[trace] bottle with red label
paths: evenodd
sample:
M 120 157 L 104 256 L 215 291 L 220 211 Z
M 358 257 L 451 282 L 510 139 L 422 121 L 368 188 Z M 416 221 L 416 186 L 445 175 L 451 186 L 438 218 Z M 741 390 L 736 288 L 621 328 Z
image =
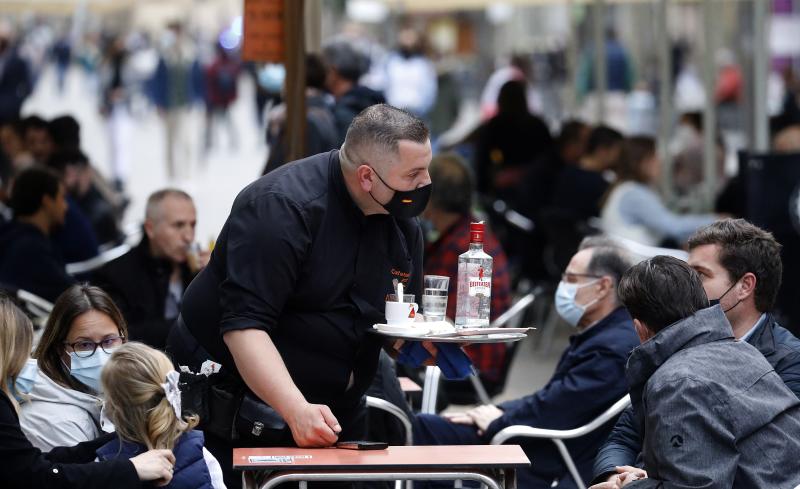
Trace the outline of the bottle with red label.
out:
M 483 251 L 484 231 L 484 222 L 470 223 L 470 243 L 468 251 L 459 256 L 458 261 L 457 301 L 455 323 L 457 328 L 489 327 L 490 320 L 491 284 L 493 258 Z

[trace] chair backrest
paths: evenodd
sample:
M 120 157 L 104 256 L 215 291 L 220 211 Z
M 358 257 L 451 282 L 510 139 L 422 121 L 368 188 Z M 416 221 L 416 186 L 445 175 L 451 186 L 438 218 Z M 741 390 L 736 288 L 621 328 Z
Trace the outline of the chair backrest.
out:
M 138 222 L 134 222 L 126 225 L 123 230 L 124 238 L 120 244 L 101 251 L 98 255 L 85 261 L 72 263 L 66 265 L 66 270 L 69 275 L 80 275 L 88 273 L 98 269 L 109 262 L 125 254 L 138 244 L 141 240 L 144 233 L 142 224 Z
M 51 313 L 54 306 L 52 303 L 32 293 L 22 289 L 17 289 L 16 294 L 17 299 L 24 305 L 26 309 L 36 317 L 47 317 Z
M 413 433 L 411 421 L 403 410 L 403 409 L 386 400 L 371 396 L 366 396 L 366 403 L 368 407 L 382 410 L 390 414 L 399 420 L 403 425 L 405 432 L 405 445 L 409 446 L 413 444 Z
M 536 296 L 532 291 L 522 297 L 507 310 L 493 321 L 490 325 L 491 328 L 506 327 L 509 322 L 520 314 L 522 314 L 534 301 Z
M 684 261 L 688 261 L 688 253 L 684 250 L 660 247 L 645 245 L 623 237 L 609 234 L 609 238 L 616 242 L 630 253 L 643 260 L 659 255 L 671 256 Z
M 81 275 L 98 269 L 104 265 L 130 251 L 131 247 L 128 243 L 124 243 L 107 250 L 92 258 L 81 262 L 71 263 L 66 265 L 66 270 L 69 275 Z
M 506 311 L 493 321 L 489 327 L 509 327 L 509 323 L 516 318 L 520 317 L 525 318 L 536 298 L 536 292 L 530 292 L 523 296 Z M 505 386 L 510 368 L 519 346 L 519 342 L 507 343 L 505 355 L 500 371 L 500 380 L 495 385 L 491 385 L 488 389 L 483 385 L 484 392 L 490 397 L 502 392 Z M 480 399 L 481 402 L 485 402 L 485 399 Z M 480 391 L 476 393 L 481 397 Z

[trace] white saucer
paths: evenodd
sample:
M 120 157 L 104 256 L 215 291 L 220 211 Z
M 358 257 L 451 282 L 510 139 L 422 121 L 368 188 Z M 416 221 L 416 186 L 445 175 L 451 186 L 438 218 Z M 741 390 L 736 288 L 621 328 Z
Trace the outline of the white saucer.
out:
M 425 326 L 429 329 L 431 334 L 454 334 L 456 331 L 455 327 L 450 323 L 444 320 L 442 321 L 424 322 Z
M 384 324 L 377 324 L 373 325 L 373 328 L 384 333 L 410 335 L 424 335 L 430 333 L 430 328 L 423 322 L 415 322 L 413 323 L 396 325 Z

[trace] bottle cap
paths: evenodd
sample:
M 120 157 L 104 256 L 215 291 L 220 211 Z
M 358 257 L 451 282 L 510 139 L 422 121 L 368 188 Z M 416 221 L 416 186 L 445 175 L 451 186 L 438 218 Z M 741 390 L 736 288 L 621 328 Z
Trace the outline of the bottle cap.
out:
M 484 243 L 484 236 L 485 226 L 483 221 L 479 222 L 470 224 L 470 243 Z

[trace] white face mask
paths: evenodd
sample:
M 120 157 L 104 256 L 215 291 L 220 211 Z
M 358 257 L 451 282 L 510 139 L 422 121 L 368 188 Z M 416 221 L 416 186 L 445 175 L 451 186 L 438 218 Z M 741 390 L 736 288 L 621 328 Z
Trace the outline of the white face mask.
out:
M 577 327 L 579 322 L 585 313 L 586 309 L 598 301 L 598 297 L 586 304 L 582 305 L 577 304 L 575 300 L 578 290 L 593 284 L 600 280 L 599 278 L 583 284 L 569 283 L 562 281 L 559 284 L 555 294 L 555 306 L 558 313 L 570 326 Z

